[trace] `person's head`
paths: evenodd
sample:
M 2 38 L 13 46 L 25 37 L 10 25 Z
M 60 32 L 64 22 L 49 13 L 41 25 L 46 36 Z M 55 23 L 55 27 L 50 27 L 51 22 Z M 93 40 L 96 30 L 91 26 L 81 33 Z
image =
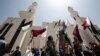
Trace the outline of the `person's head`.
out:
M 42 47 L 40 50 L 43 51 Z
M 17 45 L 16 50 L 19 50 L 19 46 L 18 47 Z
M 32 48 L 31 47 L 31 52 L 35 53 L 34 52 L 34 50 L 36 49 Z
M 53 40 L 53 38 L 50 34 L 50 36 L 48 36 L 48 40 Z

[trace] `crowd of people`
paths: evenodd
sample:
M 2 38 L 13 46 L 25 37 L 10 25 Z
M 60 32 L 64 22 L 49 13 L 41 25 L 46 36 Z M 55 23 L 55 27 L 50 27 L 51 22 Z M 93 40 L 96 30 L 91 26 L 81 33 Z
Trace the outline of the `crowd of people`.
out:
M 59 46 L 59 51 L 56 50 L 55 45 L 56 45 L 54 41 L 53 42 L 53 37 L 52 36 L 48 36 L 48 39 L 46 43 L 46 46 L 40 49 L 36 48 L 28 48 L 24 54 L 22 53 L 19 46 L 17 46 L 15 51 L 11 51 L 9 54 L 9 55 L 7 54 L 9 53 L 5 53 L 4 56 L 94 56 L 100 56 L 100 45 L 96 44 L 97 43 L 92 42 L 88 43 L 90 44 L 90 47 L 85 45 L 86 44 L 80 43 L 78 42 L 77 38 L 74 38 L 74 40 L 73 45 L 70 45 L 70 44 L 66 42 L 64 45 L 65 46 Z M 3 49 L 0 49 L 0 55 L 1 56 L 3 56 L 2 52 L 1 51 Z M 1 47 L 3 48 L 5 47 Z

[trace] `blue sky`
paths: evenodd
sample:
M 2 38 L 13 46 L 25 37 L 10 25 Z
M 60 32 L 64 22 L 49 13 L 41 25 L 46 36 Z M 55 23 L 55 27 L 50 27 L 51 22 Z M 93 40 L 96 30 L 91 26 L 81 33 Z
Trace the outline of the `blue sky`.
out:
M 79 12 L 80 16 L 85 17 L 89 16 L 92 22 L 100 27 L 100 5 L 99 7 L 100 3 L 100 0 L 36 0 L 36 1 L 38 4 L 38 6 L 35 18 L 36 22 L 35 24 L 37 25 L 41 25 L 43 21 L 50 22 L 61 19 L 66 20 L 68 19 L 70 22 L 70 23 L 74 23 L 73 17 L 72 19 L 69 13 L 67 8 L 68 6 L 72 6 L 73 8 Z M 4 22 L 7 18 L 8 17 L 19 17 L 19 16 L 18 14 L 20 10 L 27 10 L 28 6 L 32 4 L 33 1 L 34 3 L 34 0 L 0 0 L 0 23 L 1 25 L 3 21 Z

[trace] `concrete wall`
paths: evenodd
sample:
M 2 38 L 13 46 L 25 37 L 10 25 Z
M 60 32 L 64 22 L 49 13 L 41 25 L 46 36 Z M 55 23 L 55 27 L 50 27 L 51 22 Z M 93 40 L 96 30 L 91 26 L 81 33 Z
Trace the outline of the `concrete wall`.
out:
M 5 23 L 13 24 L 12 26 L 4 37 L 5 37 L 5 39 L 7 42 L 9 44 L 11 42 L 11 40 L 13 37 L 18 27 L 18 28 L 23 19 L 26 19 L 25 23 L 29 22 L 29 21 L 34 21 L 34 16 L 36 9 L 37 6 L 34 3 L 32 5 L 30 5 L 27 11 L 21 11 L 19 13 L 20 18 L 16 18 L 16 17 L 8 17 L 8 19 L 2 24 L 2 27 Z M 12 50 L 15 50 L 16 46 L 19 46 L 21 42 L 23 42 L 22 39 L 23 39 L 23 35 L 25 35 L 25 33 L 22 31 L 19 34 L 14 44 L 14 46 L 13 46 Z M 25 39 L 26 40 L 26 43 L 24 42 L 25 44 L 22 43 L 23 44 L 23 47 L 24 47 L 24 44 L 26 46 L 27 41 L 30 39 L 29 37 L 30 32 L 28 32 L 26 33 L 27 34 L 27 36 L 25 36 L 26 38 Z M 31 10 L 31 12 L 28 11 Z M 31 23 L 34 24 L 34 22 Z M 2 35 L 2 33 L 0 35 Z M 24 50 L 25 48 L 23 48 Z M 6 29 L 4 31 L 6 30 Z M 1 28 L 1 27 L 0 27 Z M 22 47 L 21 47 L 22 48 Z

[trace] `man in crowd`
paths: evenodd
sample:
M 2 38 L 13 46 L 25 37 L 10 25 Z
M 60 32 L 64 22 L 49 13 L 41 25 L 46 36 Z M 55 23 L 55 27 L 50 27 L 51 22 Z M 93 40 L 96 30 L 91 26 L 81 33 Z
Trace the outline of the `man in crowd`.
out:
M 19 50 L 19 46 L 17 46 L 16 49 L 12 55 L 13 56 L 21 56 L 21 51 Z
M 48 39 L 46 45 L 46 49 L 47 55 L 52 56 L 56 56 L 55 43 L 53 40 L 53 37 L 52 36 L 48 36 Z

